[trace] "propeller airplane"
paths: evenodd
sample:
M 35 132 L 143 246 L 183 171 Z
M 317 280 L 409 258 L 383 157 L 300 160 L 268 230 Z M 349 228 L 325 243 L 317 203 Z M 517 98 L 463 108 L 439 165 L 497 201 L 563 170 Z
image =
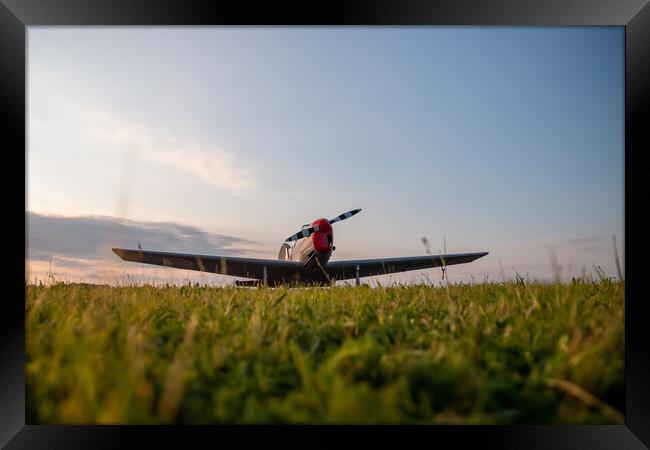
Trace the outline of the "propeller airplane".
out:
M 329 220 L 321 218 L 303 226 L 301 230 L 287 238 L 281 246 L 277 260 L 249 258 L 230 256 L 217 256 L 153 251 L 143 250 L 139 243 L 137 249 L 112 248 L 112 251 L 122 259 L 126 261 L 240 277 L 249 279 L 234 282 L 239 286 L 298 284 L 307 285 L 327 285 L 339 280 L 355 279 L 358 286 L 362 277 L 381 275 L 437 267 L 444 269 L 449 265 L 468 263 L 488 254 L 487 252 L 399 257 L 334 261 L 329 260 L 336 248 L 333 241 L 333 224 L 349 218 L 360 212 L 362 209 L 355 209 Z

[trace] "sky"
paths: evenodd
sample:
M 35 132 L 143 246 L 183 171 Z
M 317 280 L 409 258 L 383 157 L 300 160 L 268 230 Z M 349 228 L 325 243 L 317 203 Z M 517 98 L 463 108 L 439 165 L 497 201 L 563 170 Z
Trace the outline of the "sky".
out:
M 451 253 L 489 251 L 488 257 L 447 270 L 451 281 L 499 280 L 520 274 L 539 279 L 595 274 L 597 265 L 609 276 L 616 276 L 613 236 L 624 259 L 624 29 L 620 27 L 28 27 L 27 133 L 26 280 L 45 279 L 48 273 L 69 281 L 112 283 L 121 280 L 222 283 L 226 277 L 122 262 L 109 249 L 116 246 L 154 250 L 236 255 L 275 259 L 282 242 L 305 223 L 361 207 L 363 212 L 335 226 L 335 260 L 426 254 L 421 237 L 428 238 L 432 253 Z M 376 279 L 382 282 L 412 282 L 440 278 L 439 268 Z

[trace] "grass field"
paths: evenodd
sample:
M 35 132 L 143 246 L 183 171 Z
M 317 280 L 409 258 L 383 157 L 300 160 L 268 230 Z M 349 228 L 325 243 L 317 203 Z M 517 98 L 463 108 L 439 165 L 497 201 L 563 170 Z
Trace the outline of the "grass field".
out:
M 336 287 L 325 289 L 243 289 L 190 286 L 176 287 L 95 287 L 69 284 L 26 286 L 27 423 L 506 423 L 622 423 L 624 406 L 624 284 L 605 280 L 598 282 L 577 281 L 567 285 L 510 283 L 438 287 L 422 286 L 375 288 Z

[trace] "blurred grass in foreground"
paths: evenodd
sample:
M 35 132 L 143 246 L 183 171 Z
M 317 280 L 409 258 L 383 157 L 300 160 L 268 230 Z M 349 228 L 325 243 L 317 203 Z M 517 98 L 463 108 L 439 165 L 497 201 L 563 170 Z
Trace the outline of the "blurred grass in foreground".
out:
M 326 289 L 244 289 L 191 286 L 173 287 L 98 287 L 68 284 L 26 286 L 27 423 L 499 423 L 622 423 L 624 407 L 624 284 L 603 280 L 550 285 L 517 283 L 459 285 L 446 287 L 416 286 L 377 288 L 334 287 Z

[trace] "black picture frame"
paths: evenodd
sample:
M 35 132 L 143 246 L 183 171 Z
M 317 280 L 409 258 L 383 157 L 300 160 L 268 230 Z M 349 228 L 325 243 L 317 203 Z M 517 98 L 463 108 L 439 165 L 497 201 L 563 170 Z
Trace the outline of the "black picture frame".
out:
M 4 252 L 6 280 L 2 306 L 0 394 L 0 444 L 9 448 L 111 448 L 141 445 L 187 447 L 190 439 L 200 439 L 210 446 L 223 444 L 225 439 L 234 439 L 241 444 L 255 438 L 265 444 L 338 446 L 351 443 L 351 431 L 367 445 L 372 441 L 394 446 L 421 439 L 430 445 L 486 445 L 497 448 L 552 448 L 629 449 L 650 447 L 650 353 L 647 346 L 648 299 L 643 296 L 640 260 L 644 238 L 640 231 L 643 223 L 637 216 L 643 213 L 645 194 L 641 183 L 643 151 L 650 149 L 650 7 L 647 0 L 494 0 L 411 0 L 407 1 L 361 0 L 289 3 L 236 1 L 160 0 L 121 1 L 99 0 L 0 0 L 0 121 L 4 126 L 2 153 L 6 157 L 3 175 L 5 242 L 11 249 Z M 592 426 L 564 425 L 510 426 L 323 427 L 199 426 L 195 427 L 161 426 L 54 426 L 25 424 L 25 341 L 24 272 L 13 259 L 26 250 L 17 237 L 25 230 L 25 221 L 13 219 L 25 212 L 25 185 L 11 173 L 26 174 L 26 27 L 34 25 L 177 25 L 193 25 L 288 25 L 293 24 L 316 25 L 508 25 L 529 26 L 572 25 L 612 25 L 625 27 L 625 211 L 626 257 L 625 354 L 626 386 L 625 425 Z

